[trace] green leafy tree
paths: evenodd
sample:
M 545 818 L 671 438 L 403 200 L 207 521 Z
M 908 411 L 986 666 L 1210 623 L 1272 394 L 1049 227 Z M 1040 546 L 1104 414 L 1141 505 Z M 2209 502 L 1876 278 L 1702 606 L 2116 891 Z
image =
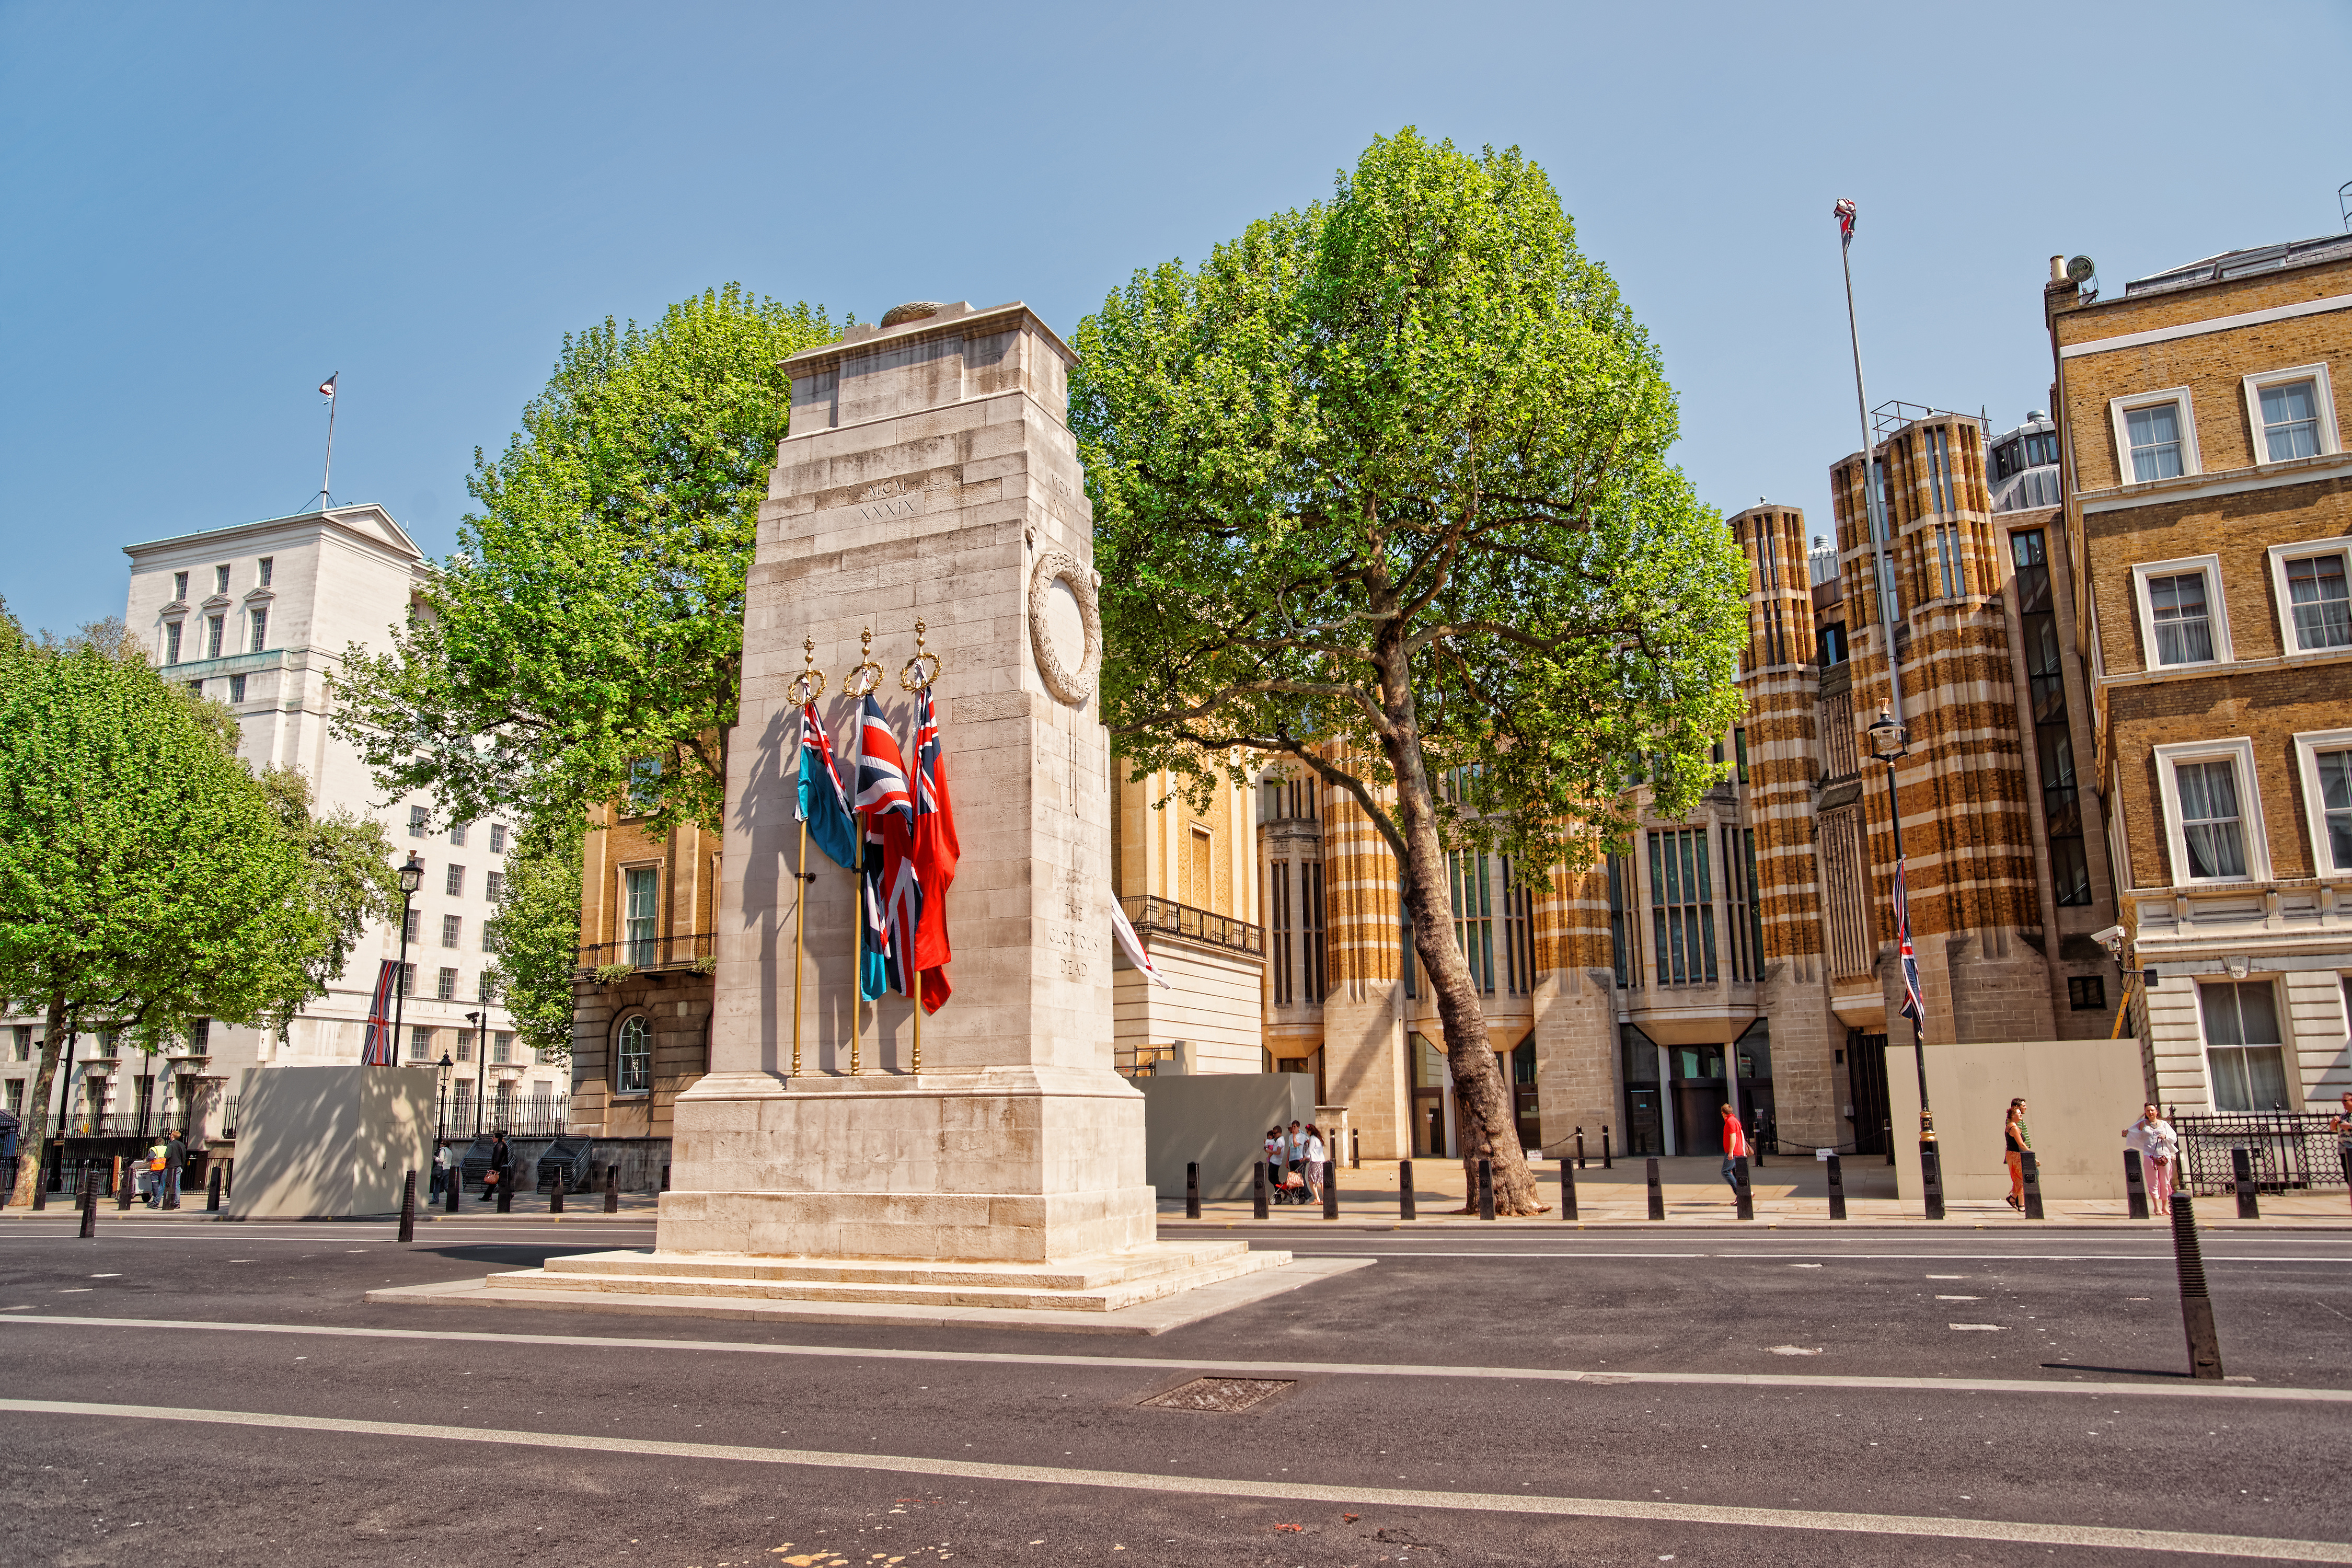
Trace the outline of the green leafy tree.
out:
M 547 388 L 522 411 L 522 428 L 494 460 L 478 452 L 467 489 L 480 506 L 461 521 L 458 552 L 440 565 L 415 615 L 382 656 L 353 645 L 336 680 L 335 731 L 357 746 L 383 789 L 432 793 L 454 820 L 553 809 L 579 815 L 635 787 L 658 830 L 684 821 L 718 826 L 725 785 L 727 738 L 737 717 L 745 585 L 753 552 L 756 513 L 789 416 L 789 381 L 778 361 L 836 335 L 823 310 L 756 297 L 732 285 L 671 306 L 649 330 L 611 321 L 567 338 Z
M 103 1023 L 149 1050 L 204 1016 L 232 1023 L 281 1025 L 339 970 L 378 874 L 363 868 L 364 845 L 310 821 L 299 781 L 259 781 L 236 758 L 215 712 L 163 678 L 121 640 L 0 638 L 0 999 L 45 1016 L 47 1028 L 30 1099 L 37 1119 L 49 1103 L 61 1049 L 78 1032 Z M 17 1196 L 28 1202 L 41 1165 L 37 1154 L 20 1169 Z
M 505 860 L 503 892 L 488 932 L 496 961 L 498 991 L 525 1045 L 558 1059 L 569 1059 L 573 1001 L 572 983 L 578 953 L 583 869 L 583 819 L 575 814 L 551 812 L 527 817 L 510 845 Z
M 1373 143 L 1328 202 L 1260 220 L 1192 271 L 1174 262 L 1141 272 L 1078 327 L 1070 409 L 1095 509 L 1106 637 L 1105 716 L 1136 777 L 1168 767 L 1200 792 L 1221 772 L 1242 783 L 1250 758 L 1286 757 L 1361 805 L 1396 856 L 1417 953 L 1433 988 L 1466 1131 L 1465 1158 L 1492 1157 L 1502 1213 L 1540 1212 L 1472 975 L 1453 937 L 1446 855 L 1460 847 L 1508 853 L 1531 881 L 1553 865 L 1580 866 L 1628 826 L 1627 781 L 1642 776 L 1671 815 L 1716 777 L 1709 749 L 1737 715 L 1737 656 L 1745 634 L 1745 569 L 1727 530 L 1665 457 L 1678 432 L 1675 400 L 1655 351 L 1601 266 L 1582 256 L 1548 177 L 1515 150 L 1473 156 L 1407 131 Z

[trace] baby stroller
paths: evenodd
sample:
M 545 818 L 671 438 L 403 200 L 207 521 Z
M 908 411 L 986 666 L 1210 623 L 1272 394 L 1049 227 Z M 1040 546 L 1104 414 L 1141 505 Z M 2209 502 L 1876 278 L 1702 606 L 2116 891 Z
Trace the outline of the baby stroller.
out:
M 1273 1204 L 1306 1205 L 1310 1201 L 1303 1169 L 1295 1164 L 1285 1167 L 1277 1163 L 1270 1173 L 1270 1199 Z

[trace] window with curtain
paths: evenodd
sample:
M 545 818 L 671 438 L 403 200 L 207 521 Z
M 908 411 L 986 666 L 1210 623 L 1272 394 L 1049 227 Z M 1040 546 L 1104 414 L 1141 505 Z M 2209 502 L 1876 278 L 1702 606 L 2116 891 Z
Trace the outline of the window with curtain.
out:
M 1491 994 L 1496 991 L 1493 889 L 1487 857 L 1470 851 L 1456 851 L 1448 853 L 1449 889 L 1457 944 L 1465 957 L 1475 986 L 1481 994 Z
M 2226 758 L 2176 763 L 2176 778 L 2190 878 L 2230 878 L 2248 875 L 2235 764 Z
M 2214 1101 L 2218 1110 L 2232 1112 L 2265 1111 L 2294 1104 L 2287 1084 L 2274 987 L 2269 981 L 2200 983 L 2200 997 Z
M 2178 404 L 2168 402 L 2126 411 L 2126 422 L 2133 481 L 2141 483 L 2178 477 L 2183 473 L 2180 412 Z
M 2344 553 L 2336 552 L 2289 561 L 2285 569 L 2292 618 L 2299 649 L 2305 651 L 2352 646 L 2352 596 L 2348 596 Z
M 2329 868 L 2336 870 L 2352 869 L 2352 751 L 2320 752 L 2315 759 L 2320 785 L 2321 802 L 2326 842 L 2322 852 Z
M 658 869 L 648 867 L 629 868 L 625 871 L 624 934 L 627 962 L 640 966 L 656 963 L 657 907 Z
M 2274 462 L 2317 456 L 2320 450 L 2317 396 L 2315 382 L 2307 379 L 2262 387 L 2259 395 L 2267 459 Z
M 1718 976 L 1712 914 L 1712 883 L 1706 830 L 1690 828 L 1649 833 L 1651 892 L 1654 959 L 1662 985 L 1711 984 Z
M 617 1037 L 615 1065 L 615 1089 L 621 1093 L 642 1093 L 650 1091 L 652 1032 L 649 1018 L 639 1013 L 624 1021 Z
M 2216 657 L 2208 608 L 2206 575 L 2201 571 L 2147 579 L 2151 619 L 2156 636 L 2158 663 L 2169 666 L 2211 661 Z

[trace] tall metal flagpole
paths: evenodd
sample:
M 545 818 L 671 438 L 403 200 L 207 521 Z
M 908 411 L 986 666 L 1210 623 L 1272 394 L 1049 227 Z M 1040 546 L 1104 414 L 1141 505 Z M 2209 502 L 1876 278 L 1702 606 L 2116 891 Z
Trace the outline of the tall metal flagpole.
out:
M 1845 289 L 1864 462 L 1863 479 L 1891 698 L 1898 747 L 1907 730 L 1895 637 L 1897 607 L 1889 543 L 1866 402 L 1851 273 L 1850 251 L 1858 211 L 1853 200 L 1840 198 L 1832 209 L 1841 227 L 1841 256 Z M 1941 1218 L 1941 1196 L 1935 1134 L 1925 1069 L 1922 1020 L 1915 1014 L 1911 1018 L 1919 1100 L 1922 1180 L 1934 1217 Z M 1902 874 L 1902 849 L 1895 784 L 1895 756 L 1887 756 L 1890 820 L 1898 879 Z M 1907 900 L 1903 920 L 1907 926 Z
M 844 688 L 851 701 L 852 722 L 856 743 L 851 762 L 851 824 L 853 831 L 853 940 L 850 996 L 852 1026 L 850 1076 L 862 1076 L 862 960 L 866 919 L 863 870 L 864 824 L 856 802 L 862 762 L 864 726 L 862 708 L 865 698 L 878 687 L 885 672 L 870 658 L 872 635 L 870 627 L 862 629 L 861 662 L 851 670 Z
M 814 877 L 807 871 L 808 822 L 806 805 L 801 804 L 799 859 L 796 871 L 795 929 L 795 960 L 793 974 L 793 1009 L 791 1078 L 802 1077 L 802 994 L 805 951 L 804 927 L 808 891 Z M 788 696 L 802 708 L 803 727 L 814 721 L 814 703 L 822 698 L 826 685 L 823 673 L 814 665 L 814 637 L 804 637 L 804 670 L 788 686 Z M 803 757 L 795 760 L 797 765 L 804 763 L 805 739 L 803 735 Z
M 919 824 L 925 782 L 922 755 L 922 728 L 929 689 L 941 668 L 938 657 L 924 650 L 927 625 L 919 618 L 915 625 L 919 652 L 904 665 L 898 678 L 902 688 L 917 696 L 916 709 L 912 716 L 912 742 L 906 752 L 910 767 L 916 811 L 915 821 Z M 922 973 L 912 947 L 903 958 L 913 975 L 913 1037 L 911 1071 L 918 1076 L 921 1071 Z M 909 942 L 919 945 L 920 917 Z M 910 853 L 914 847 L 910 831 Z
M 320 384 L 320 390 L 327 399 L 330 416 L 320 494 L 321 508 L 331 505 L 331 449 L 337 402 L 336 386 L 341 373 L 337 372 Z

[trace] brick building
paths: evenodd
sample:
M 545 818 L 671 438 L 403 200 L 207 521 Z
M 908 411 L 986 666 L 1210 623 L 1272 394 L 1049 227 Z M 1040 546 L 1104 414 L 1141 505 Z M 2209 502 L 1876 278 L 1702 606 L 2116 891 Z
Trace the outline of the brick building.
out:
M 2154 1091 L 2183 1111 L 2313 1109 L 2352 1085 L 2346 1026 L 2352 953 L 2352 469 L 2332 376 L 2352 353 L 2352 235 L 2222 254 L 2127 283 L 2112 300 L 2083 292 L 2054 266 L 2045 291 L 2062 443 L 2070 476 L 2062 525 L 2074 603 L 2086 607 L 2069 633 L 2088 668 L 2091 766 L 2116 828 L 2102 867 L 2117 887 L 2127 966 L 2157 977 L 2135 1014 Z

